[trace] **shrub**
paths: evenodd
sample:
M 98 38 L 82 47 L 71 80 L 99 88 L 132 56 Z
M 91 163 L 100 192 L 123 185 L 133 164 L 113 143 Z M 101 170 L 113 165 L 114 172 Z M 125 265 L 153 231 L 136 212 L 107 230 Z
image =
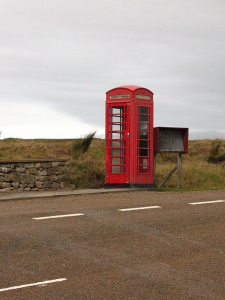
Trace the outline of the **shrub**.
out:
M 104 162 L 101 160 L 96 158 L 90 157 L 86 156 L 88 157 L 85 157 L 81 158 L 72 164 L 72 173 L 70 177 L 70 182 L 75 185 L 75 188 L 100 188 L 104 187 L 105 172 L 104 171 Z
M 208 155 L 207 159 L 206 159 L 208 163 L 213 163 L 215 164 L 220 163 L 225 161 L 225 156 L 224 147 L 221 146 L 222 143 L 221 140 L 215 140 L 212 144 L 211 150 L 209 155 Z

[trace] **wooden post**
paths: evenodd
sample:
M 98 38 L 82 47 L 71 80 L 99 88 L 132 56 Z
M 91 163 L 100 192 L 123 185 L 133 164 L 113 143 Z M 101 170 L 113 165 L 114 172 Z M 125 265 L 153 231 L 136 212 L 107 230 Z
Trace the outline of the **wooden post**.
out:
M 180 152 L 177 156 L 177 160 L 178 174 L 178 189 L 182 187 L 182 160 Z
M 164 180 L 158 187 L 159 190 L 172 175 L 178 168 L 178 189 L 182 187 L 182 159 L 181 154 L 180 152 L 177 156 L 177 164 Z M 155 182 L 155 172 L 154 174 L 154 184 Z M 155 159 L 154 157 L 154 161 L 156 161 Z M 155 169 L 155 164 L 154 167 Z
M 158 189 L 162 187 L 167 180 L 169 179 L 176 170 L 178 168 L 177 165 L 173 168 L 173 169 L 164 180 L 159 186 Z

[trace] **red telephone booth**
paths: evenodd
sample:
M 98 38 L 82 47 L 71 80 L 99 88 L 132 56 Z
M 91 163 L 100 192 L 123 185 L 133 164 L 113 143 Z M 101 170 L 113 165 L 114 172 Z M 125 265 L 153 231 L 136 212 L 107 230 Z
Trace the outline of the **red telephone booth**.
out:
M 134 187 L 138 186 L 149 187 L 154 187 L 153 176 L 153 93 L 148 89 L 136 86 L 122 86 L 112 89 L 106 93 L 106 113 L 105 136 L 105 186 L 109 187 L 115 186 Z

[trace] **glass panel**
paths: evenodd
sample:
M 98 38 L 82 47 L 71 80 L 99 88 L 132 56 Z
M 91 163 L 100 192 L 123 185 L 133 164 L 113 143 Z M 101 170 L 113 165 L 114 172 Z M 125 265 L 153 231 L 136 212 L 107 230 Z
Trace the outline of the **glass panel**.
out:
M 123 161 L 121 157 L 116 157 L 118 158 L 113 157 L 112 160 L 112 165 L 122 165 Z
M 148 173 L 150 168 L 149 167 L 149 160 L 147 156 L 147 158 L 141 157 L 139 157 L 138 162 L 138 168 L 139 172 L 137 173 Z
M 140 113 L 141 115 L 145 114 L 148 115 L 148 112 L 149 108 L 147 107 L 140 106 Z
M 111 144 L 112 142 L 112 147 L 115 148 L 120 148 L 122 146 L 122 142 L 119 138 L 118 140 L 112 140 Z
M 123 154 L 121 149 L 117 149 L 119 150 L 112 150 L 112 156 L 113 156 L 116 157 L 114 156 L 118 157 L 122 157 L 122 153 Z
M 123 109 L 123 107 L 112 107 L 112 111 L 113 109 L 112 113 L 115 114 L 120 114 L 121 113 L 121 109 Z
M 113 140 L 117 139 L 115 140 L 120 140 L 121 138 L 121 134 L 123 133 L 119 132 L 112 132 L 112 138 Z
M 115 115 L 117 116 L 113 116 L 112 119 L 112 123 L 115 123 L 120 124 L 121 122 L 121 116 L 119 115 Z
M 115 131 L 120 131 L 121 129 L 121 124 L 119 123 L 113 123 L 112 126 L 112 130 Z
M 112 166 L 111 169 L 112 174 L 113 173 L 118 173 L 116 174 L 121 173 L 122 173 L 121 168 L 120 166 Z
M 144 122 L 147 123 L 148 121 L 148 115 L 140 115 L 140 122 Z

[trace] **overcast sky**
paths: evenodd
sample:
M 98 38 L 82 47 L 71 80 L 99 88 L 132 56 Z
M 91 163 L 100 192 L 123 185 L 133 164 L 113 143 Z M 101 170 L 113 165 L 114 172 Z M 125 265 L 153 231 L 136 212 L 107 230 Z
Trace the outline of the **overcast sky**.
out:
M 123 85 L 137 85 L 150 89 L 154 94 L 154 126 L 189 127 L 190 138 L 225 137 L 225 0 L 219 0 L 74 0 L 0 0 L 0 124 L 1 138 L 15 137 L 20 138 L 74 138 L 83 136 L 91 131 L 97 130 L 97 135 L 103 137 L 105 129 L 105 93 L 112 88 Z

